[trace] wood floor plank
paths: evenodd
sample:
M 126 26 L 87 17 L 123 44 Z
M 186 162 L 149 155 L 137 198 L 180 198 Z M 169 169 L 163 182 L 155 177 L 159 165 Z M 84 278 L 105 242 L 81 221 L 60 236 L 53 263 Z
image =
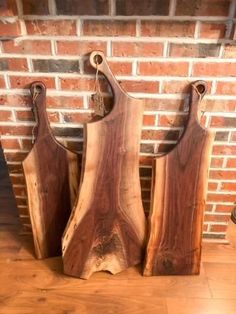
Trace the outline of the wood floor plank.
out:
M 236 304 L 236 300 L 213 299 L 196 299 L 188 298 L 190 299 L 184 298 L 183 299 L 177 298 L 179 299 L 173 298 L 168 298 L 167 300 L 167 304 L 168 314 L 235 314 Z
M 215 298 L 235 299 L 236 301 L 236 262 L 234 263 L 217 263 L 217 259 L 215 263 L 204 263 L 204 267 L 205 269 L 206 275 L 212 295 Z M 235 309 L 235 314 L 236 312 L 236 307 Z
M 88 281 L 63 275 L 62 261 L 60 257 L 47 259 L 43 261 L 35 260 L 33 253 L 32 239 L 14 236 L 14 233 L 4 230 L 1 235 L 5 243 L 0 245 L 5 249 L 1 252 L 0 265 L 0 314 L 40 314 L 44 313 L 71 314 L 98 314 L 102 313 L 159 314 L 235 314 L 236 302 L 236 276 L 235 272 L 236 264 L 230 261 L 235 252 L 230 246 L 204 243 L 203 256 L 203 263 L 200 276 L 175 276 L 145 277 L 141 276 L 141 267 L 131 268 L 114 276 L 108 273 L 95 273 Z

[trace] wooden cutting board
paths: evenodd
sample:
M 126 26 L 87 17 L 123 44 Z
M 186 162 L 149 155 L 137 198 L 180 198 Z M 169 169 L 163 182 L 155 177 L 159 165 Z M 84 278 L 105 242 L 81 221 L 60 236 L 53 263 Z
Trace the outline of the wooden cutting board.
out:
M 214 134 L 201 127 L 198 120 L 198 107 L 207 89 L 206 83 L 202 81 L 198 81 L 191 85 L 191 94 L 189 120 L 186 129 L 179 142 L 171 152 L 166 155 L 154 160 L 153 175 L 151 210 L 149 217 L 149 231 L 144 268 L 144 275 L 148 276 L 155 275 L 179 275 L 198 274 L 200 269 L 201 245 L 203 218 L 207 185 L 208 170 L 210 162 L 210 155 L 214 138 Z
M 145 229 L 146 223 L 141 198 L 141 193 L 139 175 L 139 151 L 143 112 L 143 101 L 129 97 L 118 84 L 111 71 L 102 52 L 96 51 L 90 55 L 90 64 L 96 69 L 96 61 L 99 62 L 98 70 L 106 76 L 112 88 L 114 96 L 114 105 L 112 111 L 101 120 L 85 125 L 85 134 L 83 170 L 79 197 L 63 237 L 63 254 L 64 270 L 66 274 L 87 279 L 92 273 L 103 270 L 115 274 L 133 265 L 139 264 L 142 260 L 145 237 Z
M 36 256 L 38 259 L 61 255 L 61 238 L 73 206 L 78 189 L 79 167 L 77 154 L 67 150 L 61 144 L 57 142 L 52 133 L 47 116 L 46 109 L 46 86 L 41 82 L 33 82 L 30 88 L 33 101 L 33 107 L 37 124 L 37 129 L 33 132 L 37 134 L 35 142 L 31 151 L 23 162 L 23 166 L 27 188 L 29 210 L 32 227 Z

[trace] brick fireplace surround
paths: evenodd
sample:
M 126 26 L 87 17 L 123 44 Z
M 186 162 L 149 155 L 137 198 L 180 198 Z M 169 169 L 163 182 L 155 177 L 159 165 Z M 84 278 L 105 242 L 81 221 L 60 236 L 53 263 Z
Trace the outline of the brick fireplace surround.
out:
M 67 1 L 57 0 L 26 1 L 22 0 L 0 0 L 0 6 L 0 125 L 1 143 L 8 166 L 23 227 L 22 232 L 30 232 L 25 184 L 21 162 L 32 147 L 32 129 L 35 124 L 31 109 L 28 87 L 33 80 L 41 80 L 47 85 L 47 110 L 52 128 L 58 140 L 68 147 L 81 153 L 83 141 L 83 123 L 90 121 L 93 114 L 93 106 L 90 98 L 94 88 L 95 73 L 88 64 L 88 54 L 95 49 L 103 50 L 115 75 L 126 91 L 132 96 L 146 99 L 140 152 L 140 167 L 143 201 L 147 212 L 150 205 L 151 166 L 153 157 L 169 151 L 176 143 L 184 127 L 188 112 L 188 83 L 200 79 L 206 80 L 209 88 L 201 108 L 201 124 L 217 132 L 212 153 L 204 225 L 204 238 L 224 238 L 228 219 L 236 199 L 236 46 L 235 39 L 236 1 L 218 0 L 155 0 L 142 1 L 120 0 L 71 0 Z M 103 84 L 104 96 L 111 98 L 110 88 Z

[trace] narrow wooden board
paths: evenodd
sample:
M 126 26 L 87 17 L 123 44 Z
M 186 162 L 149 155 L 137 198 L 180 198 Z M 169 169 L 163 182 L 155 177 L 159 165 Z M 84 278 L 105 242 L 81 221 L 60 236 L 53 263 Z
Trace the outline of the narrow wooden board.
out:
M 129 97 L 122 89 L 114 77 L 108 65 L 102 52 L 96 51 L 90 55 L 91 65 L 96 68 L 95 59 L 100 61 L 98 68 L 107 78 L 113 90 L 114 96 L 114 106 L 111 112 L 101 120 L 85 125 L 85 138 L 82 177 L 79 198 L 72 214 L 63 238 L 63 254 L 64 270 L 66 274 L 83 278 L 88 278 L 92 273 L 103 270 L 115 274 L 142 261 L 145 238 L 146 221 L 142 204 L 139 174 L 139 149 L 141 133 L 143 110 L 143 101 Z
M 202 228 L 207 184 L 208 171 L 210 160 L 210 155 L 214 138 L 214 133 L 202 128 L 198 121 L 198 106 L 206 91 L 206 83 L 202 81 L 198 81 L 191 85 L 191 95 L 189 119 L 186 129 L 179 142 L 171 152 L 166 155 L 154 160 L 153 175 L 151 210 L 149 217 L 149 231 L 144 270 L 144 275 L 148 276 L 155 275 L 169 275 L 176 274 L 180 275 L 189 274 L 198 274 L 200 269 L 201 245 Z
M 56 141 L 51 131 L 46 112 L 46 86 L 41 82 L 33 82 L 30 88 L 33 100 L 34 111 L 38 121 L 36 140 L 32 149 L 26 158 L 23 162 L 23 166 L 27 188 L 29 210 L 34 240 L 36 257 L 43 258 L 61 255 L 61 238 L 67 222 L 78 191 L 79 166 L 77 154 L 69 151 Z

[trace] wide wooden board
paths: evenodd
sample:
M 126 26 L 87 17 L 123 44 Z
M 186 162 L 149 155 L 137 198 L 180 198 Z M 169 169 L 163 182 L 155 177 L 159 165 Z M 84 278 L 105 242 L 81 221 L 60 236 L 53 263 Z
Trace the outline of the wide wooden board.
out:
M 121 88 L 113 76 L 102 52 L 96 51 L 91 54 L 90 59 L 91 64 L 105 75 L 111 85 L 114 95 L 114 106 L 111 112 L 101 120 L 85 125 L 85 136 L 83 166 L 79 198 L 70 219 L 63 237 L 63 256 L 64 270 L 66 274 L 83 278 L 87 278 L 94 272 L 104 270 L 114 274 L 142 261 L 145 238 L 146 222 L 141 197 L 139 174 L 139 149 L 141 133 L 143 109 L 143 101 L 129 97 Z M 100 64 L 96 65 L 95 60 L 99 60 Z
M 203 216 L 206 195 L 208 171 L 210 160 L 210 156 L 214 134 L 201 127 L 198 121 L 198 106 L 207 89 L 205 81 L 198 81 L 191 85 L 191 94 L 189 120 L 186 129 L 179 142 L 171 152 L 166 155 L 154 160 L 153 175 L 151 210 L 149 217 L 149 231 L 144 270 L 144 275 L 148 276 L 152 275 L 193 274 L 198 274 L 200 269 L 201 243 Z
M 30 88 L 33 100 L 34 111 L 38 122 L 36 140 L 32 149 L 26 158 L 23 162 L 23 166 L 27 188 L 29 210 L 34 240 L 36 257 L 43 258 L 61 255 L 61 239 L 78 191 L 79 166 L 77 154 L 67 150 L 56 141 L 51 131 L 48 120 L 46 110 L 46 88 L 42 82 L 33 82 Z

